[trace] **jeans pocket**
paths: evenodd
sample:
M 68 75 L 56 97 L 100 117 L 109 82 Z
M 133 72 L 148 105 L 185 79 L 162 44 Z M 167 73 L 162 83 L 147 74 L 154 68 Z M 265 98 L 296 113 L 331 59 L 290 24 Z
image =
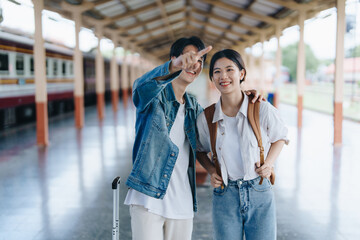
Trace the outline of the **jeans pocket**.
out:
M 217 188 L 214 188 L 213 193 L 215 196 L 220 196 L 224 195 L 227 189 L 226 185 L 225 187 L 224 185 L 222 189 L 222 186 L 221 186 Z
M 251 181 L 251 185 L 252 189 L 253 189 L 258 192 L 263 192 L 268 191 L 272 189 L 272 186 L 269 180 L 270 179 L 264 178 L 264 179 L 261 185 L 259 183 L 261 178 L 259 177 L 260 178 Z

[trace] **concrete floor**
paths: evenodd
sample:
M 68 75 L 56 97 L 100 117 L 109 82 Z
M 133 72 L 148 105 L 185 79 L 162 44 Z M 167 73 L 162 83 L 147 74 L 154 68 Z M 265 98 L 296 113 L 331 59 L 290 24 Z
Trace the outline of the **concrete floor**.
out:
M 22 239 L 54 240 L 59 239 L 111 239 L 112 221 L 112 196 L 111 183 L 114 177 L 118 175 L 122 177 L 120 202 L 124 200 L 127 190 L 124 183 L 131 168 L 131 152 L 134 135 L 134 109 L 130 105 L 125 111 L 122 107 L 115 115 L 107 105 L 105 120 L 100 124 L 97 118 L 96 107 L 86 108 L 85 127 L 81 130 L 75 130 L 72 113 L 53 120 L 49 122 L 50 147 L 40 148 L 36 146 L 36 130 L 34 125 L 0 133 L 0 240 Z M 281 104 L 280 111 L 289 128 L 290 145 L 285 147 L 278 160 L 276 168 L 277 180 L 275 188 L 278 222 L 278 239 L 360 239 L 360 188 L 356 187 L 360 168 L 360 148 L 355 138 L 360 136 L 360 123 L 344 121 L 344 144 L 340 148 L 332 145 L 333 133 L 331 116 L 304 110 L 304 122 L 302 130 L 296 128 L 296 107 Z M 198 188 L 199 210 L 195 217 L 193 239 L 211 239 L 211 202 L 212 190 L 207 183 Z M 120 229 L 121 239 L 131 239 L 130 221 L 128 206 L 120 205 Z

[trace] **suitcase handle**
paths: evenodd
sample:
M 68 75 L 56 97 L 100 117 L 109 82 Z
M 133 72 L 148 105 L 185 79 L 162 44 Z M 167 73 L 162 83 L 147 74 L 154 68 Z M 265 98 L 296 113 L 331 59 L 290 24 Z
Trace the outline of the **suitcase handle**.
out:
M 117 189 L 117 188 L 120 183 L 121 179 L 119 176 L 115 178 L 112 183 L 112 189 Z
M 119 176 L 115 178 L 112 183 L 113 195 L 113 221 L 112 236 L 112 240 L 119 240 L 119 194 L 121 178 Z

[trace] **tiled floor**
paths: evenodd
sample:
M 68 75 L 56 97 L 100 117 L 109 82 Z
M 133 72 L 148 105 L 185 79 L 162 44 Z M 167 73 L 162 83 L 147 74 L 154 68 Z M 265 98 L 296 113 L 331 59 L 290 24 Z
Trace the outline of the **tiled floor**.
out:
M 134 111 L 131 106 L 125 111 L 122 107 L 115 116 L 107 105 L 105 121 L 99 124 L 95 107 L 86 108 L 85 127 L 81 130 L 75 130 L 72 113 L 50 121 L 50 146 L 46 148 L 36 147 L 35 126 L 30 126 L 0 134 L 0 240 L 35 239 L 44 240 L 67 239 L 111 239 L 112 219 L 112 197 L 111 182 L 115 176 L 120 175 L 123 179 L 121 186 L 121 203 L 127 191 L 124 182 L 131 168 L 131 151 L 134 134 Z M 304 110 L 304 125 L 301 131 L 296 128 L 296 108 L 286 105 L 280 105 L 280 112 L 289 127 L 290 145 L 285 147 L 277 162 L 277 180 L 275 188 L 277 203 L 278 227 L 278 239 L 360 239 L 360 191 L 357 183 L 360 166 L 360 148 L 355 138 L 360 136 L 360 123 L 344 121 L 344 143 L 342 147 L 333 147 L 332 142 L 332 120 L 331 116 Z M 207 185 L 198 188 L 199 210 L 195 218 L 193 239 L 211 239 L 211 188 Z M 131 239 L 130 222 L 128 207 L 121 204 L 120 225 L 121 239 Z

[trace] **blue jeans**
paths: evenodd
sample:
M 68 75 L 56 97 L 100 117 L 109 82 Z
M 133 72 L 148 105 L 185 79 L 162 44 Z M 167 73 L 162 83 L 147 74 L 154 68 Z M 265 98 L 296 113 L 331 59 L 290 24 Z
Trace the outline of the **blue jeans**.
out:
M 262 185 L 259 185 L 260 177 L 252 180 L 244 181 L 240 179 L 236 181 L 229 181 L 228 185 L 223 189 L 219 188 L 215 188 L 213 194 L 213 214 L 214 236 L 214 240 L 242 240 L 245 233 L 246 240 L 272 240 L 276 239 L 276 214 L 275 201 L 272 187 L 268 179 L 264 179 Z

